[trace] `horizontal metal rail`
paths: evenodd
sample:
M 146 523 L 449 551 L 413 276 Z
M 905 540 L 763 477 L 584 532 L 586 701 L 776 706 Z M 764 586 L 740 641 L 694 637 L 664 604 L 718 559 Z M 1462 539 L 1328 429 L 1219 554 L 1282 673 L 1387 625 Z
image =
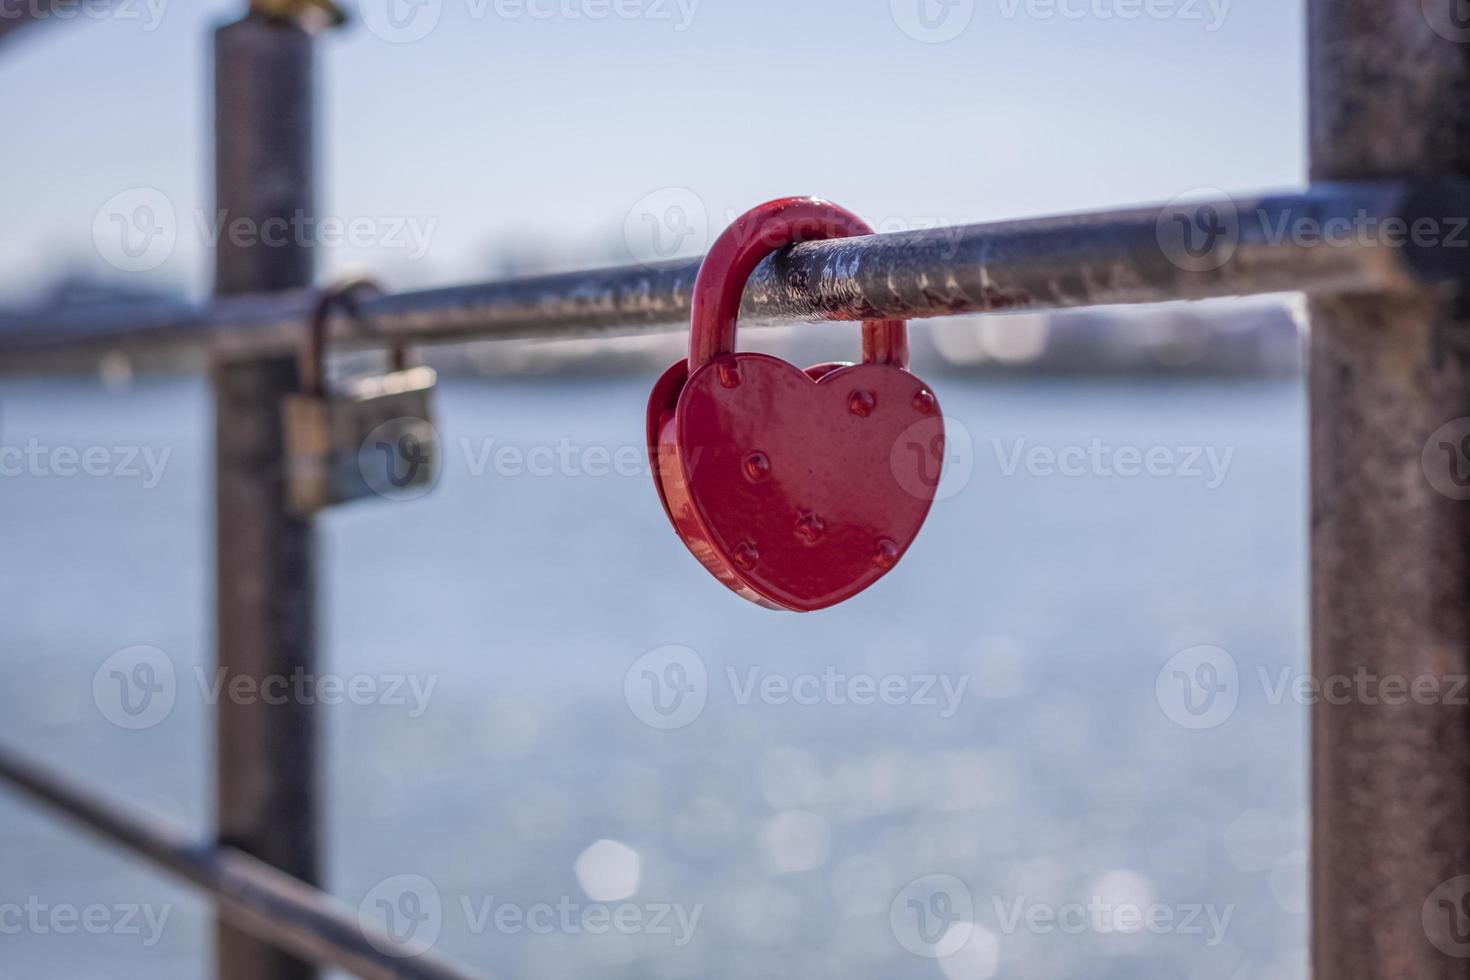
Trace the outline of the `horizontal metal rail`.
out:
M 1321 295 L 1407 292 L 1464 275 L 1470 194 L 1466 184 L 1387 181 L 1320 185 L 1303 193 L 1245 198 L 801 243 L 763 262 L 747 288 L 744 315 L 751 324 L 939 316 L 1189 300 L 1295 291 Z M 686 322 L 698 259 L 391 294 L 363 302 L 357 321 L 338 314 L 330 325 L 334 344 L 425 343 L 643 333 L 676 328 Z M 291 350 L 299 341 L 313 301 L 308 292 L 223 297 L 202 308 L 119 306 L 0 325 L 0 362 L 54 350 L 202 347 L 226 358 L 254 358 Z M 1212 250 L 1203 256 L 1181 252 L 1186 232 Z
M 396 948 L 386 935 L 374 934 L 360 924 L 356 915 L 339 901 L 254 858 L 231 848 L 191 842 L 179 828 L 155 818 L 131 812 L 97 795 L 69 784 L 46 770 L 0 748 L 0 777 L 109 841 L 200 888 L 213 896 L 217 913 L 234 926 L 299 957 L 373 980 L 483 980 L 480 976 L 449 963 L 429 951 L 409 957 L 389 956 L 380 950 Z

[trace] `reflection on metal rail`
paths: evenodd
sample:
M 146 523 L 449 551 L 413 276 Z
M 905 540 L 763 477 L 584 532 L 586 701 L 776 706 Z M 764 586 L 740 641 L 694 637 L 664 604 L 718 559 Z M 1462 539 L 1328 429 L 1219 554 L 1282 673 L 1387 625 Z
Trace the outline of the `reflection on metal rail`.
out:
M 335 899 L 250 856 L 232 848 L 193 844 L 179 829 L 155 818 L 128 812 L 97 795 L 71 785 L 42 768 L 0 749 L 0 777 L 109 841 L 210 893 L 218 914 L 239 929 L 316 964 L 340 969 L 370 980 L 479 980 L 479 975 L 449 963 L 429 951 L 410 957 L 386 955 L 382 950 L 396 947 L 385 935 L 368 935 L 354 912 Z
M 1390 231 L 1428 220 L 1445 230 L 1453 218 L 1470 215 L 1470 189 L 1459 183 L 1364 182 L 1320 185 L 1302 193 L 918 231 L 800 244 L 762 264 L 746 293 L 745 315 L 752 322 L 920 318 L 1017 310 L 1161 302 L 1296 291 L 1319 295 L 1408 292 L 1459 274 L 1452 241 L 1421 244 Z M 365 302 L 359 322 L 340 316 L 332 324 L 334 343 L 435 342 L 638 333 L 674 328 L 687 320 L 689 296 L 699 263 L 694 260 L 399 293 Z M 205 346 L 229 358 L 254 358 L 293 349 L 312 302 L 308 292 L 224 296 L 196 311 L 121 306 L 50 320 L 0 324 L 0 354 L 9 358 L 60 348 L 137 349 Z M 1200 261 L 1171 239 L 1179 228 L 1208 238 L 1215 252 Z

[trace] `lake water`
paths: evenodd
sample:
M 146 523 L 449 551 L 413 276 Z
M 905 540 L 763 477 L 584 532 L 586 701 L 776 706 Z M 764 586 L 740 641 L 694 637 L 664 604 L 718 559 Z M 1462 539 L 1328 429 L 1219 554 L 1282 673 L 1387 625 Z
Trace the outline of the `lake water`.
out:
M 1304 401 L 1296 383 L 1003 382 L 935 377 L 958 456 L 925 530 L 894 574 L 843 607 L 805 617 L 759 610 L 717 586 L 676 540 L 637 459 L 648 378 L 445 384 L 440 404 L 447 463 L 438 489 L 420 501 L 363 503 L 323 519 L 323 668 L 356 694 L 325 705 L 328 888 L 348 904 L 497 978 L 1177 978 L 1262 980 L 1305 976 L 1305 710 L 1280 685 L 1305 666 Z M 142 381 L 118 392 L 88 382 L 7 381 L 0 390 L 0 514 L 0 618 L 4 647 L 0 739 L 120 798 L 205 829 L 211 820 L 211 568 L 208 388 L 198 381 Z M 210 931 L 207 904 L 0 790 L 0 978 L 193 978 L 208 975 Z M 121 683 L 143 662 L 172 684 L 168 701 L 120 712 Z M 71 448 L 100 475 L 68 474 Z

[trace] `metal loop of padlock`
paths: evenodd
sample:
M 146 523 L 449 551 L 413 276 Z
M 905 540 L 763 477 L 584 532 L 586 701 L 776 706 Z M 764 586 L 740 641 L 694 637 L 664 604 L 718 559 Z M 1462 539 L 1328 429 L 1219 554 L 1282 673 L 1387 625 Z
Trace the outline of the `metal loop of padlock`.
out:
M 306 343 L 300 349 L 298 355 L 298 377 L 302 393 L 306 395 L 325 396 L 327 392 L 326 355 L 330 317 L 338 305 L 354 320 L 360 319 L 360 298 L 375 297 L 383 295 L 382 287 L 371 278 L 359 276 L 341 280 L 323 289 L 316 302 L 310 322 Z M 406 346 L 396 341 L 389 349 L 390 370 L 403 371 L 407 365 Z
M 747 282 L 763 258 L 783 247 L 797 242 L 874 234 L 872 228 L 858 216 L 834 204 L 815 198 L 789 198 L 770 202 L 739 217 L 715 242 L 699 269 L 691 303 L 690 375 L 713 358 L 734 352 L 739 311 Z M 909 358 L 906 320 L 872 320 L 862 323 L 863 361 L 907 367 Z
M 937 493 L 944 453 L 943 419 L 932 389 L 908 371 L 907 322 L 889 319 L 863 323 L 863 363 L 828 363 L 801 370 L 772 355 L 734 352 L 739 310 L 747 280 L 764 257 L 794 242 L 873 233 L 868 225 L 848 211 L 818 198 L 786 198 L 763 205 L 737 219 L 715 242 L 701 266 L 692 295 L 690 354 L 662 375 L 651 395 L 647 419 L 648 446 L 656 490 L 678 535 L 709 572 L 742 597 L 768 608 L 805 612 L 833 606 L 862 592 L 894 567 L 917 535 Z
M 372 281 L 359 278 L 342 281 L 321 292 L 298 353 L 299 394 L 287 397 L 282 411 L 287 460 L 287 494 L 292 511 L 306 515 L 349 501 L 374 497 L 398 499 L 422 496 L 438 479 L 439 446 L 432 413 L 432 392 L 436 383 L 436 372 L 425 366 L 409 366 L 406 349 L 400 341 L 390 348 L 390 371 L 383 375 L 354 378 L 334 390 L 327 377 L 326 353 L 331 315 L 338 306 L 357 318 L 362 296 L 382 294 Z

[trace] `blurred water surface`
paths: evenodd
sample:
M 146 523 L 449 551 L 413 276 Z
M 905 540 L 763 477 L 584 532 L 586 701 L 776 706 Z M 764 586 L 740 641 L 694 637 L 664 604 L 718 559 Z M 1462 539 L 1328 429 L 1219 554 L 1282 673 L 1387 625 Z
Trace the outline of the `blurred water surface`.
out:
M 1305 976 L 1305 709 L 1271 694 L 1275 679 L 1304 666 L 1304 404 L 1296 383 L 997 383 L 935 377 L 947 414 L 970 435 L 969 481 L 951 485 L 901 568 L 854 602 L 804 618 L 743 604 L 709 579 L 674 539 L 643 470 L 618 465 L 641 451 L 645 379 L 446 383 L 441 402 L 446 474 L 426 499 L 359 505 L 324 519 L 324 671 L 372 684 L 372 699 L 325 706 L 328 887 L 355 910 L 403 874 L 427 880 L 440 902 L 437 947 L 498 977 L 721 978 L 1264 978 Z M 0 686 L 0 738 L 116 796 L 205 828 L 210 820 L 211 537 L 209 391 L 200 381 L 143 381 L 118 392 L 85 381 L 0 383 L 0 446 L 37 446 L 48 472 L 29 462 L 0 479 L 0 604 L 7 682 Z M 209 921 L 203 902 L 0 791 L 0 977 L 190 978 L 208 975 Z M 935 960 L 911 953 L 892 915 L 909 881 L 937 873 L 959 879 L 973 903 L 975 928 L 956 954 Z M 116 725 L 93 684 L 108 657 L 137 644 L 161 650 L 177 679 L 174 706 L 147 728 Z M 689 648 L 705 670 L 704 709 L 680 728 L 656 729 L 638 698 L 641 656 L 668 644 Z M 514 927 L 485 910 L 595 903 L 699 912 L 689 933 Z M 1201 643 L 1221 647 L 1239 668 L 1234 711 L 1203 726 L 1168 700 L 1169 658 Z M 170 916 L 157 932 L 8 926 L 5 907 L 141 905 Z M 892 705 L 821 694 L 809 705 L 778 691 L 810 675 L 837 684 L 900 677 L 913 698 Z M 1155 449 L 1156 474 L 1127 477 L 1089 462 L 1077 476 L 1046 467 L 1046 453 L 1098 446 L 1113 464 Z M 1065 910 L 1090 903 L 1167 910 L 1173 926 L 1132 928 Z M 57 447 L 107 448 L 109 476 L 56 475 Z M 127 476 L 118 448 L 136 448 L 143 475 Z M 1037 907 L 1062 912 L 1061 926 L 1017 914 Z M 143 449 L 165 462 L 153 486 Z

